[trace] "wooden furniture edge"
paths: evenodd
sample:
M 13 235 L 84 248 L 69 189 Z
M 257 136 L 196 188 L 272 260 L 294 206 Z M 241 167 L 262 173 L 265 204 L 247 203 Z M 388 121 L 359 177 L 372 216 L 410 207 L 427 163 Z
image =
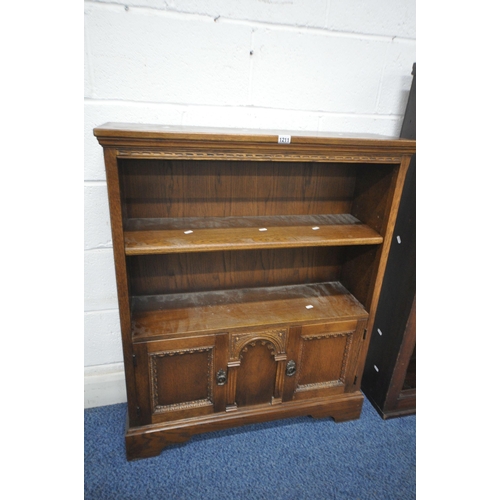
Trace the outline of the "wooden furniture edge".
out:
M 206 416 L 136 427 L 131 427 L 127 419 L 125 439 L 128 460 L 151 457 L 160 454 L 162 450 L 170 445 L 179 444 L 189 440 L 193 435 L 246 425 L 301 416 L 310 416 L 314 418 L 322 418 L 331 417 L 337 422 L 359 419 L 361 413 L 364 397 L 361 391 L 355 391 L 336 398 L 335 401 L 325 398 L 314 400 L 307 400 L 296 402 L 289 402 L 274 406 L 272 405 L 229 412 L 214 413 Z
M 135 376 L 133 362 L 133 354 L 131 340 L 131 331 L 130 304 L 128 292 L 128 281 L 126 267 L 125 247 L 123 233 L 123 226 L 121 205 L 112 201 L 120 199 L 120 185 L 118 175 L 118 164 L 115 150 L 111 148 L 104 148 L 104 158 L 107 181 L 108 198 L 110 215 L 114 260 L 115 274 L 119 307 L 120 328 L 122 349 L 123 354 L 127 396 L 128 414 L 134 416 L 136 412 Z
M 143 126 L 137 130 L 137 125 L 114 123 L 108 123 L 94 128 L 94 134 L 102 146 L 117 148 L 117 157 L 124 158 L 221 159 L 250 159 L 254 161 L 316 161 L 375 162 L 398 163 L 403 155 L 415 154 L 416 141 L 392 137 L 362 136 L 337 136 L 333 134 L 313 135 L 303 132 L 289 132 L 290 143 L 284 144 L 277 143 L 281 134 L 256 130 L 239 133 L 225 129 L 210 128 L 193 131 L 179 127 Z

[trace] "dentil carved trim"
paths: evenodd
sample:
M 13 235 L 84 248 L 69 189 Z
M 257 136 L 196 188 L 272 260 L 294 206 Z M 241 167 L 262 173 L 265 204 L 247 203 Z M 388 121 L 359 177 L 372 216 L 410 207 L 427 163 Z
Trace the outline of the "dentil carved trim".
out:
M 259 343 L 262 345 L 266 345 L 266 347 L 270 350 L 270 354 L 275 357 L 276 355 L 275 348 L 274 350 L 274 345 L 271 341 L 263 339 L 259 339 L 258 341 L 252 341 L 248 343 L 241 349 L 239 358 L 242 359 L 243 357 L 243 353 L 247 352 L 249 347 L 254 347 Z
M 302 336 L 302 339 L 306 341 L 313 340 L 317 340 L 325 338 L 336 337 L 352 336 L 353 332 L 354 334 L 354 329 L 353 331 L 345 332 L 327 332 L 318 334 L 308 335 Z
M 297 385 L 296 392 L 300 392 L 309 390 L 318 389 L 322 389 L 340 386 L 344 384 L 344 382 L 342 379 L 341 379 L 330 381 L 325 382 L 315 383 L 301 385 Z
M 171 151 L 159 150 L 157 151 L 149 149 L 145 150 L 119 150 L 117 152 L 117 156 L 121 158 L 139 158 L 172 159 L 187 160 L 191 159 L 206 160 L 241 160 L 264 161 L 274 160 L 295 161 L 323 161 L 328 162 L 332 161 L 341 162 L 365 162 L 388 163 L 399 163 L 402 158 L 394 156 L 360 155 L 338 154 L 325 152 L 324 154 L 274 153 L 237 152 L 225 151 Z
M 184 402 L 168 405 L 156 405 L 154 409 L 154 414 L 162 413 L 181 410 L 191 409 L 208 406 L 213 406 L 213 401 L 210 399 L 203 399 L 199 400 L 186 402 Z

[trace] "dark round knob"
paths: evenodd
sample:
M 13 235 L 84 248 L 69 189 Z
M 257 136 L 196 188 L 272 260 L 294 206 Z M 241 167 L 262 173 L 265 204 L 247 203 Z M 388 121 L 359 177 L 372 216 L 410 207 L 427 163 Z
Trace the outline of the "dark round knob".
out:
M 227 381 L 227 376 L 225 371 L 221 369 L 217 372 L 216 377 L 217 385 L 224 385 Z
M 287 363 L 286 368 L 286 375 L 289 376 L 293 376 L 296 372 L 296 363 L 292 360 L 291 360 Z

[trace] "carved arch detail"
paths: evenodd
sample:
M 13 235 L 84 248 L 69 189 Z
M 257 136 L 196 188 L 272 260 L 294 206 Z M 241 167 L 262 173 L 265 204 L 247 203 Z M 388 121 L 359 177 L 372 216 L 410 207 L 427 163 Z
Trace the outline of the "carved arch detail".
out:
M 240 360 L 243 354 L 247 350 L 249 345 L 255 346 L 258 342 L 267 346 L 270 351 L 270 354 L 274 356 L 276 360 L 279 360 L 285 353 L 287 330 L 285 329 L 279 329 L 262 332 L 240 333 L 230 333 L 230 361 L 236 361 Z

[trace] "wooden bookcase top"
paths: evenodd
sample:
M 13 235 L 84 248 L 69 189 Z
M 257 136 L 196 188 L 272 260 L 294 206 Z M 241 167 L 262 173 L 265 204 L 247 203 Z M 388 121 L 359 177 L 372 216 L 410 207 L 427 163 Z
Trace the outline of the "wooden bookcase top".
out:
M 397 164 L 399 156 L 415 154 L 417 141 L 393 137 L 364 134 L 344 134 L 328 132 L 262 130 L 254 129 L 240 129 L 172 126 L 164 125 L 118 123 L 109 122 L 95 128 L 94 134 L 101 145 L 111 147 L 130 146 L 157 147 L 166 144 L 176 147 L 195 142 L 221 146 L 229 144 L 240 147 L 246 145 L 256 148 L 260 147 L 267 149 L 271 146 L 282 148 L 283 153 L 292 151 L 296 148 L 304 149 L 308 146 L 313 147 L 316 155 L 321 154 L 321 146 L 327 146 L 335 148 L 339 152 L 343 151 L 347 155 L 355 152 L 358 157 L 361 150 L 367 155 L 366 162 L 371 160 L 370 154 L 387 155 L 379 160 Z M 282 144 L 278 143 L 282 136 L 291 143 Z M 304 157 L 303 161 L 316 160 L 314 155 L 310 157 Z M 263 160 L 280 159 L 276 158 L 262 158 Z M 127 157 L 119 151 L 118 156 Z M 254 155 L 253 159 L 258 161 L 259 157 Z M 142 155 L 146 155 L 146 151 L 142 151 Z M 364 158 L 356 158 L 358 162 Z M 134 156 L 140 156 L 139 152 Z

